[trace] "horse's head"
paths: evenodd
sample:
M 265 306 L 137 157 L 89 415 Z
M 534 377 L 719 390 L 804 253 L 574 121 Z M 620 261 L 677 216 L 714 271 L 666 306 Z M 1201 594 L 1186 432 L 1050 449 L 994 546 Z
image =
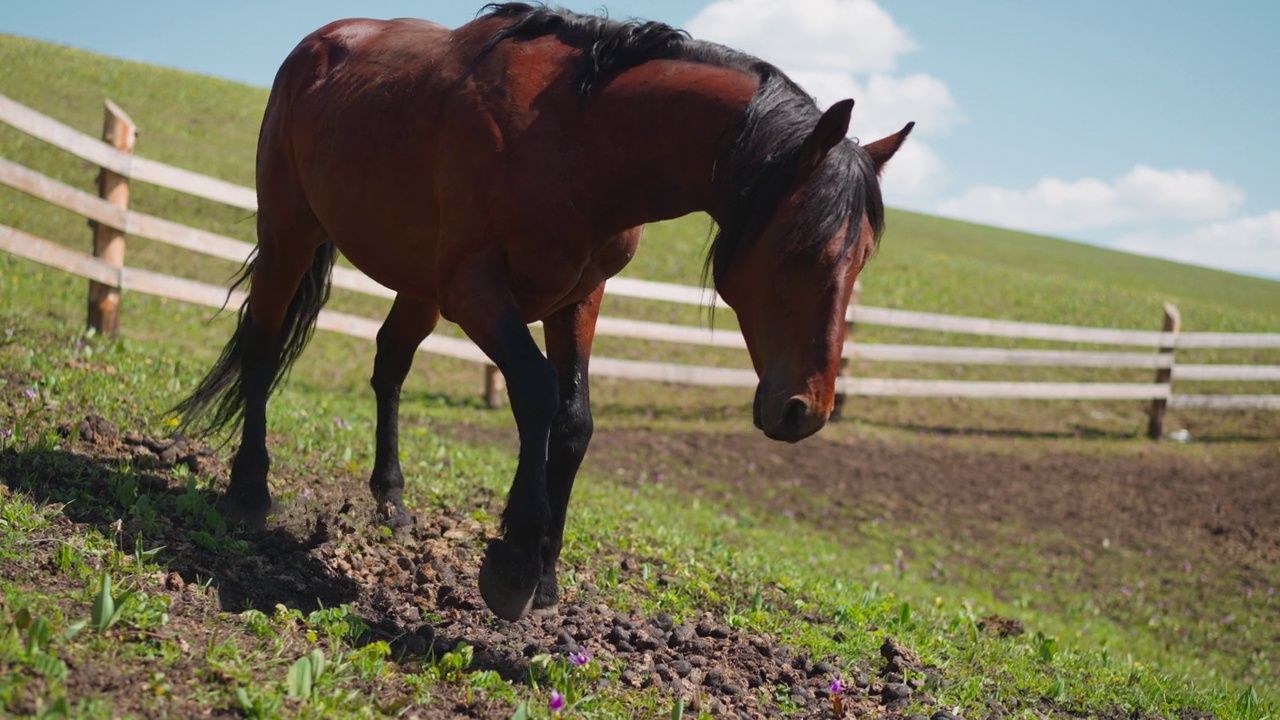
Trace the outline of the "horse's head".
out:
M 890 137 L 861 146 L 846 138 L 853 102 L 847 99 L 831 107 L 804 140 L 799 151 L 776 184 L 772 215 L 755 222 L 759 232 L 730 253 L 714 255 L 716 290 L 736 312 L 759 381 L 754 402 L 754 422 L 769 438 L 796 442 L 822 429 L 832 410 L 845 333 L 847 307 L 856 278 L 873 253 L 884 218 L 877 174 L 906 138 L 912 127 L 911 123 Z

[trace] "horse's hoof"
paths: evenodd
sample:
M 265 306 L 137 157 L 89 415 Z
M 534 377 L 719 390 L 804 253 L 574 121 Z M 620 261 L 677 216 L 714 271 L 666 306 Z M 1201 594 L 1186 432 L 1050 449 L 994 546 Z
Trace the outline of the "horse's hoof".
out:
M 247 502 L 224 496 L 215 506 L 228 529 L 242 526 L 252 531 L 261 531 L 265 529 L 267 519 L 277 505 L 269 499 L 265 505 L 261 501 L 253 502 Z
M 529 613 L 530 616 L 540 618 L 552 617 L 558 615 L 559 609 L 559 603 L 543 607 L 540 607 L 535 603 Z
M 558 609 L 560 598 L 558 589 L 554 582 L 549 584 L 545 580 L 540 582 L 535 592 L 533 599 L 532 608 L 535 614 L 544 615 L 554 614 Z
M 521 556 L 499 541 L 490 545 L 481 566 L 478 578 L 479 590 L 487 606 L 499 618 L 514 622 L 528 614 L 533 605 L 534 597 L 538 584 L 536 580 L 524 582 L 525 577 L 537 578 L 537 573 L 528 574 L 521 572 Z
M 379 505 L 378 512 L 379 519 L 384 526 L 392 530 L 397 530 L 415 525 L 415 519 L 413 515 L 409 513 L 403 505 L 397 505 L 390 502 L 384 502 Z

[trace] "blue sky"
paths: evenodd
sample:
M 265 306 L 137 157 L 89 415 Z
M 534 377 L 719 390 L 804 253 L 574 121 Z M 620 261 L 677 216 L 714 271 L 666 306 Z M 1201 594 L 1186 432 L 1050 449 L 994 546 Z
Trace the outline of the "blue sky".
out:
M 586 13 L 605 7 L 613 17 L 645 17 L 689 28 L 694 35 L 739 47 L 780 65 L 826 104 L 850 95 L 857 100 L 851 134 L 871 140 L 915 119 L 918 131 L 886 172 L 886 200 L 892 205 L 1280 279 L 1280 146 L 1274 134 L 1280 118 L 1275 72 L 1280 69 L 1280 2 L 1203 3 L 1174 0 L 1076 0 L 1069 2 L 902 0 L 565 0 L 560 4 Z M 473 17 L 481 3 L 456 0 L 319 0 L 289 2 L 226 0 L 216 3 L 143 0 L 9 2 L 0 14 L 0 31 L 265 86 L 288 51 L 306 33 L 338 17 L 427 17 L 455 27 Z

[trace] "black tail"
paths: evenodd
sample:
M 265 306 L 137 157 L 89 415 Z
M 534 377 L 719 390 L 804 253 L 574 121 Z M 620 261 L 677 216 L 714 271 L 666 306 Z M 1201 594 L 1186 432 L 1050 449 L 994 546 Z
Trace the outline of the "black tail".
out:
M 255 334 L 247 300 L 239 309 L 237 329 L 223 350 L 220 357 L 192 394 L 172 409 L 172 413 L 179 415 L 182 429 L 192 435 L 207 435 L 227 428 L 236 429 L 243 423 L 244 401 L 242 393 L 241 369 Z M 331 271 L 336 259 L 336 249 L 332 243 L 326 241 L 316 250 L 311 266 L 292 298 L 282 324 L 279 360 L 270 387 L 270 393 L 287 376 L 293 364 L 311 338 L 320 310 L 329 298 Z M 234 290 L 249 281 L 257 261 L 256 250 L 230 288 Z

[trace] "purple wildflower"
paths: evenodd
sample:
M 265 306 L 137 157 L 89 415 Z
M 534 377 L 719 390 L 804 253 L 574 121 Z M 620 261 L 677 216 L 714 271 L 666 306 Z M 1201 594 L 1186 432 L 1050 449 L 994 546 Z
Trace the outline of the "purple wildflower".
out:
M 335 426 L 340 429 L 350 429 L 350 423 L 343 418 L 339 416 L 333 418 Z
M 37 395 L 37 391 L 33 388 L 29 387 L 24 391 L 24 395 L 27 399 L 31 400 L 35 399 Z
M 557 714 L 565 707 L 565 700 L 564 695 L 555 689 L 552 689 L 549 703 L 549 707 L 552 712 Z
M 5 428 L 0 430 L 0 439 L 6 439 L 12 436 L 13 432 L 11 429 Z
M 839 678 L 835 678 L 830 681 L 829 688 L 831 694 L 838 695 L 844 691 L 845 687 Z
M 570 661 L 575 665 L 580 667 L 586 665 L 590 659 L 590 652 L 583 648 L 581 651 L 569 654 Z

